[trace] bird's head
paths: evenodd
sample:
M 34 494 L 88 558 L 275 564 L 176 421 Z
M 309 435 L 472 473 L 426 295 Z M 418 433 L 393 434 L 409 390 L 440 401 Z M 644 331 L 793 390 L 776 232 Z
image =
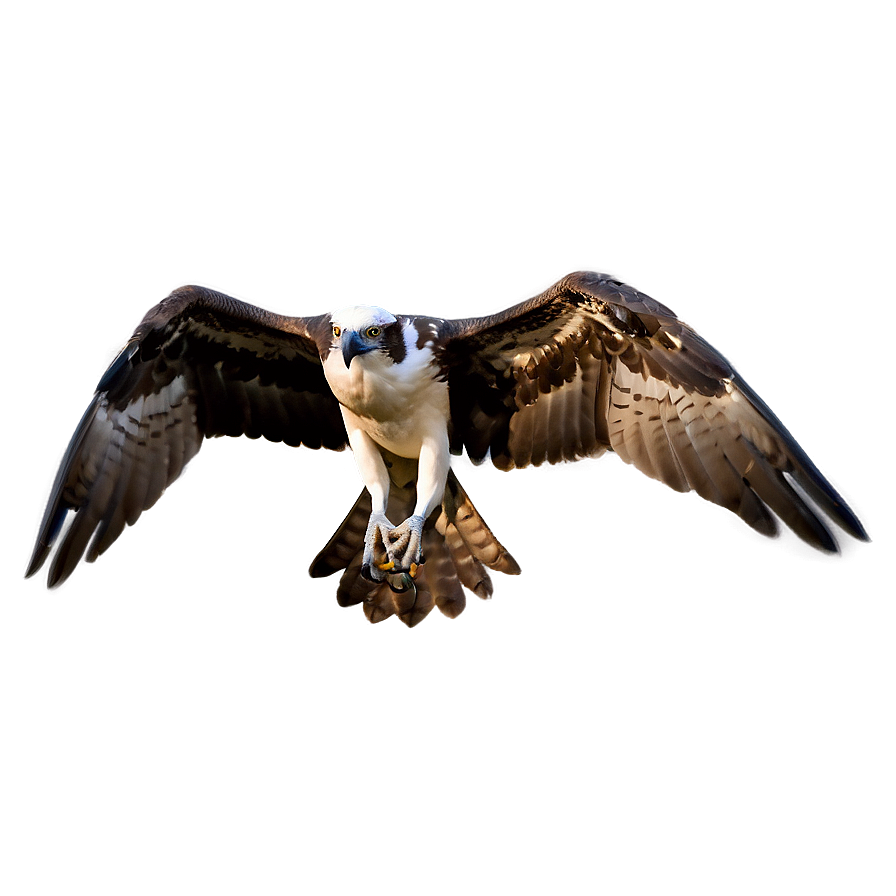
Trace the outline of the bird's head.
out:
M 346 368 L 350 367 L 351 362 L 354 357 L 379 349 L 387 350 L 391 341 L 396 337 L 401 338 L 399 322 L 396 317 L 383 309 L 373 306 L 354 306 L 335 312 L 331 317 L 331 351 L 341 350 Z

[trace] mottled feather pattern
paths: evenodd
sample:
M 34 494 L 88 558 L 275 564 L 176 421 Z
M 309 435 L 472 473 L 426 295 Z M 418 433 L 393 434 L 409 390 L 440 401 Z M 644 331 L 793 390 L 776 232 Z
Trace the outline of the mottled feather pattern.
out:
M 419 567 L 414 588 L 402 591 L 398 575 L 392 581 L 374 582 L 361 576 L 361 562 L 371 502 L 368 492 L 364 490 L 340 526 L 312 563 L 309 572 L 312 577 L 320 577 L 343 571 L 337 590 L 337 600 L 342 607 L 361 603 L 370 622 L 382 621 L 394 615 L 409 626 L 417 625 L 436 606 L 445 615 L 455 619 L 466 606 L 464 587 L 483 599 L 491 597 L 492 587 L 486 567 L 509 574 L 518 574 L 521 568 L 497 540 L 468 497 L 453 473 L 449 473 L 443 500 L 426 521 L 423 538 L 425 564 Z M 398 457 L 384 450 L 383 454 L 392 478 L 387 515 L 392 520 L 403 520 L 413 512 L 416 495 L 416 461 Z
M 608 451 L 679 492 L 690 491 L 737 514 L 761 534 L 775 535 L 779 518 L 810 544 L 825 551 L 838 550 L 825 516 L 856 538 L 868 540 L 860 522 L 770 409 L 721 354 L 659 302 L 606 275 L 583 271 L 566 277 L 536 297 L 497 314 L 466 320 L 404 317 L 383 338 L 392 383 L 416 389 L 416 382 L 447 382 L 449 416 L 446 422 L 450 449 L 504 470 L 595 457 Z M 83 557 L 92 562 L 164 492 L 209 437 L 242 435 L 316 448 L 342 449 L 348 441 L 343 417 L 322 363 L 333 345 L 330 314 L 306 318 L 280 316 L 201 287 L 183 287 L 151 310 L 106 372 L 71 441 L 56 477 L 27 574 L 36 572 L 55 549 L 47 584 L 62 583 Z M 450 471 L 441 501 L 426 520 L 421 539 L 427 562 L 417 570 L 416 589 L 400 590 L 403 574 L 376 583 L 360 574 L 371 501 L 366 489 L 309 570 L 314 577 L 341 572 L 336 598 L 344 606 L 360 603 L 373 623 L 394 615 L 412 627 L 436 607 L 452 618 L 466 606 L 465 589 L 485 599 L 493 593 L 489 570 L 515 574 L 520 568 L 494 536 Z M 397 524 L 415 512 L 417 461 L 381 450 L 392 483 L 386 514 Z
M 445 322 L 441 360 L 451 389 L 452 451 L 466 450 L 476 463 L 488 459 L 501 470 L 574 460 L 612 450 L 626 462 L 679 491 L 695 490 L 703 497 L 734 512 L 768 536 L 778 532 L 773 512 L 811 544 L 826 551 L 836 550 L 836 540 L 787 477 L 799 484 L 836 522 L 856 537 L 866 537 L 859 522 L 778 420 L 739 377 L 728 361 L 665 306 L 606 275 L 585 272 L 568 276 L 541 295 L 492 317 Z
M 48 580 L 51 586 L 66 580 L 84 554 L 89 562 L 97 558 L 146 509 L 150 508 L 199 450 L 204 437 L 250 435 L 307 447 L 341 449 L 347 442 L 339 407 L 323 376 L 313 332 L 320 329 L 320 319 L 283 318 L 199 287 L 184 287 L 150 311 L 99 382 L 97 392 L 71 442 L 50 497 L 28 573 L 38 570 L 61 535 Z

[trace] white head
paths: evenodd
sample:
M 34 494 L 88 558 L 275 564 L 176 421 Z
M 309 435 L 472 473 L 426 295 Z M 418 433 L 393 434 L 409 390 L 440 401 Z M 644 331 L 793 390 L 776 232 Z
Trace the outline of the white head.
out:
M 396 317 L 384 309 L 374 306 L 357 305 L 348 307 L 335 312 L 331 316 L 331 324 L 341 330 L 354 331 L 360 333 L 372 326 L 382 328 L 397 322 Z
M 341 350 L 346 368 L 350 367 L 353 358 L 377 349 L 388 348 L 390 343 L 394 343 L 397 329 L 398 320 L 395 316 L 381 308 L 374 306 L 352 306 L 333 313 L 331 317 L 332 338 L 331 351 Z

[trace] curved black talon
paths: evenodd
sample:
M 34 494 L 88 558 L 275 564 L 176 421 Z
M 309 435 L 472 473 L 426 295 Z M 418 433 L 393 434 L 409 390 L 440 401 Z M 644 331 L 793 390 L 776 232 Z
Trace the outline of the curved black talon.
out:
M 400 576 L 390 576 L 388 582 L 390 589 L 396 593 L 404 593 L 413 590 L 416 594 L 416 585 L 414 581 L 408 573 L 401 573 Z M 405 587 L 397 587 L 396 579 Z

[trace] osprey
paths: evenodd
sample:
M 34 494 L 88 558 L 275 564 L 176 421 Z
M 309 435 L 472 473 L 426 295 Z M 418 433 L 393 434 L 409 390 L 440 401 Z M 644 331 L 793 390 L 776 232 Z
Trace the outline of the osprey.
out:
M 516 575 L 521 569 L 484 522 L 450 468 L 450 455 L 465 452 L 477 464 L 487 458 L 500 470 L 599 456 L 608 450 L 679 492 L 691 491 L 732 511 L 765 536 L 777 535 L 776 515 L 812 546 L 831 553 L 838 549 L 825 517 L 859 540 L 868 538 L 858 519 L 777 418 L 718 352 L 659 302 L 606 275 L 582 271 L 569 275 L 537 297 L 491 316 L 456 321 L 392 314 L 380 308 L 361 305 L 314 317 L 283 317 L 201 287 L 181 287 L 149 312 L 102 378 L 61 463 L 26 576 L 35 574 L 55 547 L 47 585 L 60 585 L 84 556 L 91 563 L 173 483 L 207 437 L 244 435 L 315 448 L 352 449 L 365 488 L 346 518 L 309 568 L 313 578 L 342 571 L 336 599 L 343 606 L 361 603 L 372 623 L 394 614 L 411 627 L 436 607 L 451 618 L 465 609 L 464 587 L 484 599 L 493 593 L 488 569 Z

